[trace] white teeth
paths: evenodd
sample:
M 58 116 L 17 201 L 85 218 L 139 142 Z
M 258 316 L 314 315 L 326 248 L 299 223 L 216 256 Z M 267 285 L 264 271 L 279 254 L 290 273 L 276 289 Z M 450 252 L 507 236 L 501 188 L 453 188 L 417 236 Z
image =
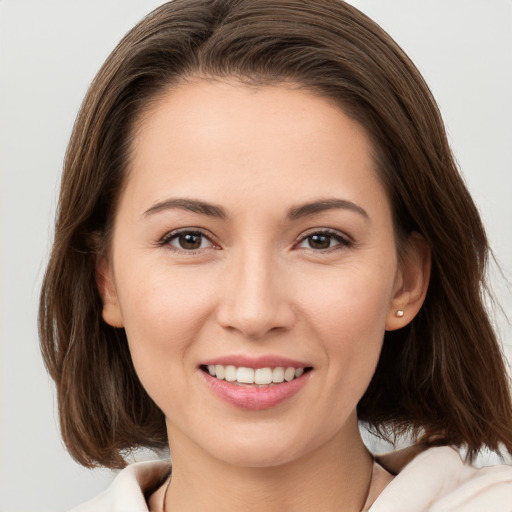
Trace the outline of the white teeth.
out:
M 273 373 L 271 368 L 260 368 L 255 370 L 254 381 L 254 383 L 260 385 L 264 385 L 272 383 L 273 377 Z
M 244 367 L 236 367 L 232 365 L 208 365 L 207 368 L 209 374 L 220 380 L 225 380 L 229 382 L 237 382 L 241 384 L 269 385 L 281 383 L 285 381 L 289 382 L 296 378 L 300 377 L 304 372 L 304 368 L 285 367 L 279 367 L 273 368 L 267 367 L 255 369 Z
M 233 382 L 236 381 L 237 371 L 236 367 L 231 365 L 229 365 L 225 367 L 225 380 L 229 382 Z
M 254 383 L 254 369 L 250 368 L 242 367 L 238 367 L 236 373 L 236 379 L 239 383 L 252 384 Z M 217 377 L 220 378 L 222 377 Z
M 220 365 L 216 365 L 215 368 L 215 370 L 217 378 L 223 380 L 225 376 L 225 371 L 224 366 Z
M 280 383 L 284 381 L 284 368 L 282 367 L 278 367 L 273 370 L 273 382 L 278 383 Z
M 288 367 L 284 372 L 284 379 L 288 382 L 294 379 L 295 377 L 295 369 L 291 367 Z

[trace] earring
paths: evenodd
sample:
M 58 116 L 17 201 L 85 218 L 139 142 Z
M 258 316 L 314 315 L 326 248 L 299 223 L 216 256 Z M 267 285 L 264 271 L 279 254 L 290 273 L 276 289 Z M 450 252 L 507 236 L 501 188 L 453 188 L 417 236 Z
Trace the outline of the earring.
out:
M 399 318 L 402 318 L 404 315 L 404 311 L 400 309 L 396 311 L 395 316 Z

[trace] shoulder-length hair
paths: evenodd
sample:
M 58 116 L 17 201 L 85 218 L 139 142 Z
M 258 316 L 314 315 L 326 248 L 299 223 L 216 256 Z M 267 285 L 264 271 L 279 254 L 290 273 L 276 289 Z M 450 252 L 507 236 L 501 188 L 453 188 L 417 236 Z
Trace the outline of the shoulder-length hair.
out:
M 407 327 L 386 334 L 378 367 L 358 407 L 359 418 L 382 435 L 410 434 L 431 444 L 451 444 L 467 448 L 470 457 L 485 445 L 496 451 L 502 446 L 512 453 L 512 408 L 507 375 L 500 348 L 483 303 L 488 245 L 481 219 L 454 162 L 438 108 L 420 73 L 396 43 L 380 27 L 355 8 L 339 0 L 174 0 L 156 9 L 127 34 L 104 63 L 88 91 L 76 121 L 65 158 L 53 249 L 41 291 L 39 325 L 42 351 L 47 368 L 56 383 L 62 435 L 71 455 L 83 465 L 124 466 L 123 453 L 138 447 L 162 448 L 168 446 L 164 416 L 142 387 L 133 368 L 124 330 L 110 327 L 102 319 L 102 305 L 95 279 L 97 257 L 108 245 L 114 214 L 122 189 L 137 121 L 155 100 L 173 85 L 194 77 L 221 79 L 229 76 L 254 85 L 292 82 L 334 102 L 365 128 L 371 140 L 378 174 L 389 193 L 398 241 L 415 231 L 423 236 L 431 250 L 432 268 L 429 290 L 421 311 Z

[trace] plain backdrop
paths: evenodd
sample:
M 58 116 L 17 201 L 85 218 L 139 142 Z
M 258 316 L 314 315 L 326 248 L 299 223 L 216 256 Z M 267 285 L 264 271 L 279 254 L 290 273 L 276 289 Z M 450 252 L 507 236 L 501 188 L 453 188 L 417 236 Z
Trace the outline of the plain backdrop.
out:
M 65 148 L 75 116 L 89 83 L 105 58 L 125 32 L 144 15 L 162 2 L 152 0 L 0 0 L 0 512 L 63 511 L 99 492 L 112 480 L 113 473 L 106 470 L 91 471 L 80 468 L 67 454 L 59 438 L 53 387 L 43 368 L 39 352 L 36 325 L 38 293 L 49 251 L 59 178 Z M 441 107 L 455 155 L 480 209 L 504 275 L 493 272 L 493 278 L 502 307 L 509 315 L 512 310 L 512 296 L 504 281 L 512 276 L 512 92 L 512 1 L 506 0 L 352 0 L 354 4 L 383 26 L 408 53 L 424 75 Z M 497 322 L 510 358 L 512 341 L 509 326 L 501 314 Z

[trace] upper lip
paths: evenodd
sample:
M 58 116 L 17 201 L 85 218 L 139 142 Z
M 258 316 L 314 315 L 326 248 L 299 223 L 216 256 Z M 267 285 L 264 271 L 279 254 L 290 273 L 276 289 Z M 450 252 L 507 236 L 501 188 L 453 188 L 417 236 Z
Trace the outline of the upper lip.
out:
M 212 365 L 221 365 L 226 366 L 231 365 L 237 367 L 244 367 L 256 369 L 270 367 L 270 368 L 283 367 L 304 368 L 313 366 L 306 362 L 292 359 L 287 357 L 283 357 L 275 355 L 250 356 L 240 355 L 229 355 L 217 357 L 203 361 L 201 364 L 205 366 Z

